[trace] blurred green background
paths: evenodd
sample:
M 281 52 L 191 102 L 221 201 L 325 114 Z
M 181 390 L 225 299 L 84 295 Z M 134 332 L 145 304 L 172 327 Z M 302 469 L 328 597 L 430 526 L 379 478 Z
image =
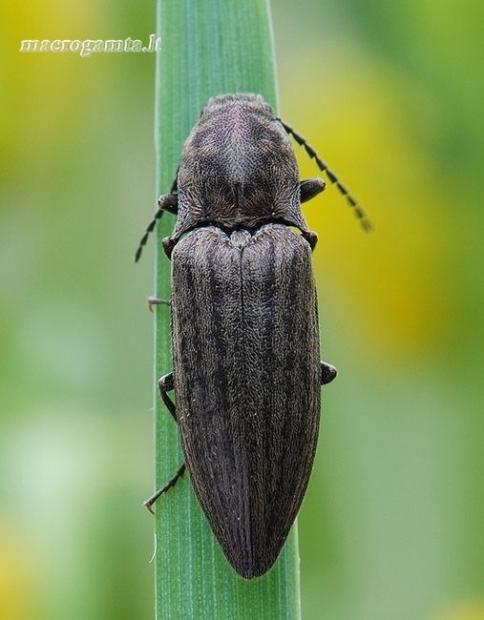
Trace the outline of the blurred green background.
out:
M 319 290 L 323 357 L 339 367 L 338 381 L 324 389 L 321 434 L 316 469 L 299 519 L 304 620 L 484 620 L 484 421 L 482 401 L 484 277 L 482 273 L 484 217 L 482 206 L 484 51 L 483 45 L 484 5 L 479 1 L 381 0 L 272 0 L 281 109 L 284 119 L 302 132 L 362 202 L 375 225 L 375 233 L 364 235 L 344 202 L 332 187 L 305 208 L 307 219 L 320 238 L 315 257 Z M 146 619 L 153 617 L 152 521 L 140 505 L 152 488 L 152 320 L 144 301 L 152 291 L 152 248 L 136 268 L 131 257 L 154 207 L 153 54 L 19 54 L 21 39 L 147 38 L 155 29 L 154 3 L 64 3 L 57 0 L 19 4 L 3 1 L 1 73 L 0 342 L 1 361 L 0 498 L 0 620 Z M 315 165 L 299 152 L 303 178 L 318 175 Z

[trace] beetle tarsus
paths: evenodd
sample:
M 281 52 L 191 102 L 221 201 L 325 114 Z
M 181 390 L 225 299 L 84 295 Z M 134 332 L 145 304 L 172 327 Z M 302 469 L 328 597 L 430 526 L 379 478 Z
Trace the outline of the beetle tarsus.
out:
M 175 475 L 173 477 L 166 485 L 157 491 L 149 498 L 142 503 L 147 508 L 150 513 L 155 514 L 152 508 L 153 504 L 159 499 L 159 497 L 175 486 L 178 481 L 183 475 L 186 468 L 185 464 L 182 464 Z
M 153 312 L 153 306 L 158 305 L 166 305 L 171 306 L 171 300 L 161 299 L 163 298 L 158 298 L 154 296 L 150 296 L 149 298 L 148 296 L 147 302 L 150 312 Z

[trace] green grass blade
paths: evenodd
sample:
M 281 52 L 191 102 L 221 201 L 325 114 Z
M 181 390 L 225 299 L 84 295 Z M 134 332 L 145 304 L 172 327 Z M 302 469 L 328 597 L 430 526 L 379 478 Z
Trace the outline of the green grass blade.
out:
M 158 0 L 158 32 L 162 38 L 162 49 L 157 58 L 156 85 L 156 137 L 159 194 L 167 192 L 175 176 L 183 143 L 210 97 L 222 93 L 249 92 L 260 93 L 277 110 L 277 96 L 270 14 L 267 0 Z M 157 551 L 156 556 L 156 619 L 211 619 L 223 620 L 296 619 L 300 617 L 297 535 L 294 528 L 276 565 L 267 576 L 248 582 L 239 577 L 227 563 L 196 500 L 187 474 L 156 506 Z M 168 481 L 183 461 L 176 425 L 156 394 L 156 483 L 159 488 Z M 156 377 L 171 371 L 169 307 L 159 305 L 156 310 Z M 158 228 L 158 245 L 156 295 L 163 298 L 169 298 L 170 264 L 160 248 L 159 239 L 170 234 L 174 224 L 174 216 L 164 215 Z

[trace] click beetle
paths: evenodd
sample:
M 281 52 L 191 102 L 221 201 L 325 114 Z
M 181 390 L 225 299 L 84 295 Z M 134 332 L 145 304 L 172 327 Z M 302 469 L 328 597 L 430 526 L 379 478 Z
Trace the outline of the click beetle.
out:
M 247 579 L 264 575 L 276 561 L 302 503 L 312 469 L 319 432 L 321 385 L 333 381 L 337 369 L 320 361 L 317 297 L 311 255 L 318 238 L 307 228 L 300 205 L 322 192 L 326 184 L 319 178 L 301 181 L 289 134 L 305 149 L 346 198 L 366 230 L 371 226 L 360 206 L 302 137 L 277 116 L 259 94 L 221 95 L 210 100 L 185 143 L 172 191 L 159 199 L 159 208 L 141 240 L 136 256 L 137 261 L 150 233 L 165 210 L 178 216 L 172 236 L 162 242 L 165 252 L 172 262 L 171 291 L 173 372 L 160 379 L 160 395 L 178 424 L 185 461 L 175 477 L 145 503 L 149 507 L 182 476 L 186 464 L 197 498 L 228 561 L 241 576 Z M 176 406 L 168 394 L 173 389 L 176 395 Z

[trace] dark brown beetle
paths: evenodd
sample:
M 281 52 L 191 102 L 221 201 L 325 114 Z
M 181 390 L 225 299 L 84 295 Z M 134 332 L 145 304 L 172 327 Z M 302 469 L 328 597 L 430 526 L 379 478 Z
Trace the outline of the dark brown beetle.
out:
M 164 249 L 172 261 L 172 286 L 173 372 L 160 380 L 161 396 L 178 423 L 186 466 L 203 510 L 229 562 L 241 576 L 248 579 L 266 574 L 278 557 L 303 500 L 313 464 L 318 437 L 320 413 L 320 386 L 335 379 L 335 368 L 320 361 L 316 290 L 313 276 L 311 254 L 318 237 L 308 229 L 299 206 L 325 189 L 321 178 L 300 181 L 295 156 L 288 134 L 292 134 L 346 197 L 365 227 L 370 225 L 360 207 L 304 139 L 276 116 L 260 96 L 237 94 L 211 98 L 185 144 L 173 190 L 159 200 L 159 209 L 142 239 L 136 255 L 138 259 L 149 235 L 164 210 L 178 214 L 174 234 L 164 241 Z M 183 474 L 184 464 L 173 480 L 145 503 L 148 507 Z M 167 393 L 174 388 L 177 409 Z

